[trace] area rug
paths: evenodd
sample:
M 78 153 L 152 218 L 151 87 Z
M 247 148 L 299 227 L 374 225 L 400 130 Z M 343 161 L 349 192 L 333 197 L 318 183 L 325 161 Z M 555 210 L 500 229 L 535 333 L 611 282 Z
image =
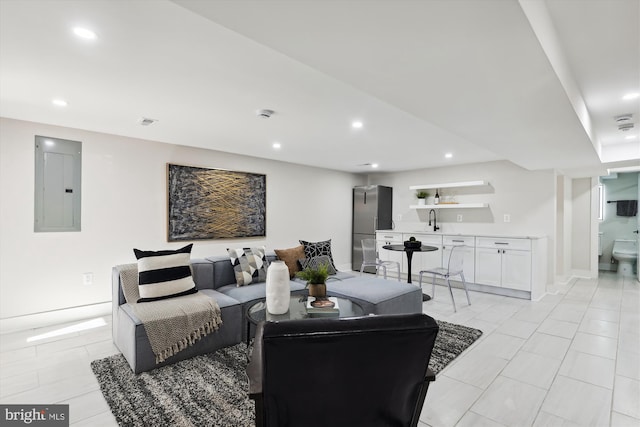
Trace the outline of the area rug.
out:
M 199 356 L 137 375 L 133 374 L 124 357 L 120 354 L 91 362 L 91 367 L 98 380 L 101 390 L 117 421 L 122 426 L 189 426 L 254 427 L 254 404 L 248 397 L 248 381 L 245 373 L 246 361 L 246 345 L 239 344 L 208 354 Z M 438 320 L 440 328 L 430 362 L 430 367 L 436 374 L 481 336 L 482 331 Z

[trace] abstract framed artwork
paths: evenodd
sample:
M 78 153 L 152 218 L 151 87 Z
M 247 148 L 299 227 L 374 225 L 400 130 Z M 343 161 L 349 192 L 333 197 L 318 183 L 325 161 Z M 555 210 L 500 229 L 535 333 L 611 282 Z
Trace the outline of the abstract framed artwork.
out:
M 200 240 L 254 237 L 266 236 L 266 175 L 261 174 L 167 164 L 168 198 L 168 241 Z

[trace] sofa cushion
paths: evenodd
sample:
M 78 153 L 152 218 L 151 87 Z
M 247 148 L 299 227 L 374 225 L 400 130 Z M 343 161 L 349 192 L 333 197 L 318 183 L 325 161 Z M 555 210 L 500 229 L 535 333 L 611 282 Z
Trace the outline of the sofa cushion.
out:
M 237 286 L 243 286 L 253 283 L 264 282 L 266 279 L 266 273 L 268 265 L 266 254 L 266 247 L 257 248 L 227 249 L 234 270 Z
M 381 278 L 367 276 L 354 277 L 344 280 L 335 280 L 327 281 L 327 293 L 331 296 L 342 296 L 352 299 L 360 304 L 366 313 L 385 314 L 418 313 L 422 312 L 422 292 L 419 287 L 409 283 L 385 280 Z
M 298 271 L 300 271 L 299 259 L 305 258 L 304 248 L 303 244 L 293 248 L 285 249 L 276 249 L 275 252 L 279 259 L 285 262 L 289 270 L 289 275 L 292 279 Z
M 327 240 L 318 242 L 311 242 L 302 240 L 298 240 L 304 247 L 305 258 L 313 258 L 319 256 L 325 255 L 329 257 L 332 267 L 336 270 L 335 264 L 332 257 L 331 244 L 331 239 Z
M 190 255 L 193 243 L 177 250 L 145 251 L 134 249 L 134 253 L 138 261 L 138 286 L 140 297 L 137 302 L 148 302 L 191 294 L 197 292 L 192 276 L 190 264 Z
M 218 288 L 217 291 L 226 295 L 244 304 L 244 303 L 255 300 L 265 299 L 266 295 L 266 283 L 262 282 L 242 287 L 237 287 L 233 285 L 228 285 Z M 305 289 L 305 283 L 294 281 L 290 281 L 290 288 L 292 292 L 301 291 Z
M 221 309 L 227 307 L 241 304 L 240 302 L 233 298 L 225 294 L 215 290 L 211 289 L 205 289 L 200 291 L 204 294 L 214 299 L 218 304 Z

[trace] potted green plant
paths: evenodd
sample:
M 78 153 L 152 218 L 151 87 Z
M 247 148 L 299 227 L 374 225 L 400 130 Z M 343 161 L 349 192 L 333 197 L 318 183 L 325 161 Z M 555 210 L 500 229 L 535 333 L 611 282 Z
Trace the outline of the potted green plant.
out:
M 418 198 L 418 203 L 419 205 L 423 205 L 425 204 L 425 200 L 428 196 L 428 193 L 424 191 L 418 191 L 416 194 L 417 200 Z
M 329 276 L 328 265 L 327 263 L 323 263 L 314 268 L 309 266 L 295 275 L 295 276 L 307 281 L 307 287 L 309 290 L 309 295 L 318 298 L 322 298 L 326 297 L 326 281 Z

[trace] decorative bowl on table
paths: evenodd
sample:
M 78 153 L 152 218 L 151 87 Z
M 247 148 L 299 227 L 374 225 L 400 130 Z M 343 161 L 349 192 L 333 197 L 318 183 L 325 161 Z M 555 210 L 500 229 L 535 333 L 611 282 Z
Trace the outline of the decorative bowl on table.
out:
M 421 247 L 422 243 L 421 241 L 413 240 L 409 240 L 404 242 L 405 249 L 406 248 L 416 249 Z

